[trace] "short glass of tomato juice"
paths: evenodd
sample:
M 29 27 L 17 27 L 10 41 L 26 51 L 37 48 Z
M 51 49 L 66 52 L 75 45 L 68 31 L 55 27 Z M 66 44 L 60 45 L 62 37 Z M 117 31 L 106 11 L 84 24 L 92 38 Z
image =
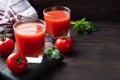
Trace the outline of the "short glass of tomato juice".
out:
M 46 27 L 49 38 L 53 39 L 57 39 L 58 37 L 65 36 L 67 35 L 69 38 L 70 34 L 69 30 L 70 28 L 70 9 L 68 7 L 62 6 L 51 6 L 53 7 L 48 7 L 43 10 L 44 18 L 44 19 L 46 23 Z
M 29 21 L 25 22 L 18 22 L 13 25 L 14 33 L 16 42 L 17 48 L 20 52 L 21 53 L 26 56 L 27 59 L 29 63 L 40 63 L 42 61 L 42 57 L 44 53 L 45 42 L 46 32 L 46 23 L 42 20 L 38 19 L 38 20 Z

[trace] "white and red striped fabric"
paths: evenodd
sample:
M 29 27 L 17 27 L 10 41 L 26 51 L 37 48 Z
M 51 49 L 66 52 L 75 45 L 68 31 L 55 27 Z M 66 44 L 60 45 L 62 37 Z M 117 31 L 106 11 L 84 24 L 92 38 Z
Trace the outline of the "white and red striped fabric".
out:
M 27 0 L 0 0 L 0 26 L 4 26 L 13 25 L 15 22 L 20 21 L 28 21 L 34 19 L 38 19 L 38 16 L 36 11 Z

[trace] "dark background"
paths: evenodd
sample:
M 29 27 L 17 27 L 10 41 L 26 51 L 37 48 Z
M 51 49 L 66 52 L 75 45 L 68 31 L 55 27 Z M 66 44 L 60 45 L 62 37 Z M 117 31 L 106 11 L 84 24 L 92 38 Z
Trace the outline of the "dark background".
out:
M 71 10 L 71 19 L 73 20 L 77 20 L 82 18 L 85 17 L 89 20 L 93 20 L 102 21 L 104 20 L 107 21 L 105 20 L 110 21 L 119 21 L 120 19 L 120 0 L 29 0 L 29 1 L 33 7 L 37 10 L 39 17 L 39 18 L 43 19 L 43 14 L 42 12 L 45 7 L 52 6 L 60 5 L 69 7 Z

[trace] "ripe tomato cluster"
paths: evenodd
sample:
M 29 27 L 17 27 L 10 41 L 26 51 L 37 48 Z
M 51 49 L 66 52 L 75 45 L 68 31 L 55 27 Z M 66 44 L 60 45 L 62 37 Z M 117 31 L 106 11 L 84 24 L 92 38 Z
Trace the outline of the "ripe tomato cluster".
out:
M 13 53 L 15 46 L 14 41 L 10 38 L 8 38 L 3 35 L 2 37 L 1 35 L 0 42 L 0 55 L 5 56 L 7 56 L 6 63 L 6 65 L 11 72 L 15 74 L 19 74 L 23 72 L 27 69 L 27 62 L 26 58 L 23 54 L 16 52 L 17 53 Z
M 7 56 L 8 56 L 6 60 L 6 64 L 8 68 L 12 73 L 16 74 L 20 74 L 24 72 L 27 68 L 27 66 L 28 66 L 26 57 L 21 53 L 19 51 L 17 52 L 13 52 L 13 51 L 15 47 L 14 41 L 12 39 L 3 37 L 2 38 L 0 41 L 0 55 Z M 66 54 L 67 54 L 71 52 L 73 48 L 74 44 L 72 38 L 64 37 L 60 37 L 62 38 L 58 38 L 55 42 L 55 44 L 56 48 L 61 52 L 59 53 Z

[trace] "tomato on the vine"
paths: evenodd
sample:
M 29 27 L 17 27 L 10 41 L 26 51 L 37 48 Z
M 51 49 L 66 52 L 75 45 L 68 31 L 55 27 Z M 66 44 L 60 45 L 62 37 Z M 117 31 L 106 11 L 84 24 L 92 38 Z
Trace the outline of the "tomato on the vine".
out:
M 14 41 L 12 39 L 8 38 L 3 35 L 2 37 L 1 35 L 0 42 L 0 54 L 6 56 L 10 55 L 13 51 L 15 46 L 14 43 Z
M 55 43 L 55 46 L 58 48 L 61 53 L 66 54 L 70 52 L 71 51 L 72 51 L 74 44 L 72 38 L 62 37 L 60 38 L 58 38 Z
M 28 66 L 26 57 L 22 54 L 18 52 L 14 53 L 13 53 L 9 55 L 6 61 L 6 64 L 10 71 L 15 74 L 19 74 L 24 72 L 27 68 L 27 66 Z

